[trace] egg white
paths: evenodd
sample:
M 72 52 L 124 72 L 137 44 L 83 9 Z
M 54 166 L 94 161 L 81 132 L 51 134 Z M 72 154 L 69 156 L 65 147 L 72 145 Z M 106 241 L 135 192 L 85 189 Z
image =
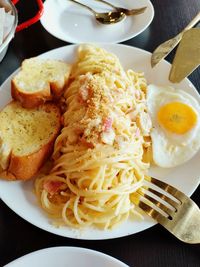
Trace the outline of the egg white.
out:
M 196 99 L 187 93 L 181 90 L 175 89 L 169 86 L 164 87 L 153 85 L 149 85 L 147 89 L 147 106 L 148 112 L 151 118 L 153 127 L 151 131 L 152 147 L 152 155 L 154 163 L 159 166 L 166 168 L 174 167 L 178 165 L 182 164 L 192 158 L 196 154 L 200 147 L 200 106 Z M 157 117 L 158 112 L 161 107 L 172 102 L 180 102 L 186 104 L 191 107 L 196 114 L 197 118 L 197 121 L 194 127 L 185 134 L 176 134 L 169 131 L 159 124 Z

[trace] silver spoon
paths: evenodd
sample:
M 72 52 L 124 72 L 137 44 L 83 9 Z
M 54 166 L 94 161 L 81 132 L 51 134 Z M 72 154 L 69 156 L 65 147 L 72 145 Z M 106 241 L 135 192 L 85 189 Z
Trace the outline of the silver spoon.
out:
M 99 13 L 95 11 L 90 7 L 86 5 L 74 0 L 70 0 L 70 1 L 75 3 L 81 6 L 86 8 L 93 13 L 97 21 L 103 24 L 113 24 L 119 22 L 125 18 L 126 16 L 123 12 L 119 11 L 114 12 L 100 13 Z
M 124 8 L 116 6 L 104 0 L 97 0 L 95 1 L 101 2 L 105 4 L 110 6 L 115 9 L 119 12 L 122 12 L 128 16 L 131 15 L 137 15 L 143 13 L 145 12 L 143 11 L 145 11 L 147 7 L 143 7 L 135 9 L 131 9 L 131 10 Z

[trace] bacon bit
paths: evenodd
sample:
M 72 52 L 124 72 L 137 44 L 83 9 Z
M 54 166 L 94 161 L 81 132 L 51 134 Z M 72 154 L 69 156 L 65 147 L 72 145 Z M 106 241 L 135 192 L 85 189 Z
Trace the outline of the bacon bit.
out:
M 62 126 L 63 125 L 64 127 L 64 116 L 61 116 L 60 121 Z
M 104 120 L 103 125 L 103 129 L 102 127 L 103 131 L 104 132 L 109 132 L 112 127 L 112 125 L 113 121 L 111 117 L 108 117 Z
M 136 130 L 135 136 L 137 139 L 140 135 L 140 129 L 138 127 Z
M 78 127 L 74 130 L 75 134 L 76 134 L 80 136 L 84 135 L 83 134 L 83 129 L 79 127 Z
M 50 194 L 52 195 L 58 192 L 59 188 L 63 185 L 63 182 L 57 181 L 46 181 L 43 185 L 44 190 L 45 190 Z
M 79 199 L 79 202 L 77 203 L 82 204 L 84 200 L 84 197 L 81 196 Z
M 84 138 L 86 137 L 81 137 L 80 140 L 82 144 L 89 148 L 94 148 L 94 144 L 90 142 L 89 142 Z

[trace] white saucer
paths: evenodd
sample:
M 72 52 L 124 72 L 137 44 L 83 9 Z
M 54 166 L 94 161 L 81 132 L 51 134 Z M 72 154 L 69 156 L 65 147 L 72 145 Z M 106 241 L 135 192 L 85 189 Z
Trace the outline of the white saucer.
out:
M 68 0 L 46 0 L 44 4 L 44 13 L 41 19 L 41 23 L 48 32 L 59 39 L 72 43 L 96 42 L 101 43 L 118 43 L 130 39 L 139 34 L 147 28 L 151 22 L 154 16 L 154 10 L 153 6 L 149 0 L 139 0 L 141 1 L 134 0 L 130 1 L 126 0 L 107 0 L 117 6 L 122 6 L 129 9 L 147 6 L 147 8 L 144 13 L 139 15 L 126 17 L 124 20 L 112 25 L 104 25 L 97 22 L 93 14 L 86 9 Z M 94 0 L 81 0 L 80 2 L 88 5 L 98 12 L 107 12 L 112 10 L 109 6 Z
M 83 248 L 75 247 L 53 247 L 36 251 L 19 258 L 4 266 L 5 267 L 37 267 L 65 267 L 69 266 L 78 267 L 118 267 L 127 267 L 129 266 L 116 259 L 110 256 L 100 252 L 93 250 Z

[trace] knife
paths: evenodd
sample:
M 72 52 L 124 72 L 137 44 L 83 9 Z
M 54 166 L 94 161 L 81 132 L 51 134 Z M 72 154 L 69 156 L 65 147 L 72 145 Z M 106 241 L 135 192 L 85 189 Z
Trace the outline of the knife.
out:
M 172 66 L 170 71 L 169 80 L 174 83 L 178 83 L 186 77 L 197 68 L 200 64 L 200 28 L 194 28 L 189 30 L 184 33 L 181 41 L 177 49 L 176 54 L 173 60 Z
M 157 64 L 169 54 L 178 44 L 181 40 L 183 35 L 186 31 L 190 29 L 197 24 L 200 20 L 200 11 L 193 19 L 179 34 L 172 38 L 159 45 L 153 52 L 151 58 L 151 66 L 153 67 Z

